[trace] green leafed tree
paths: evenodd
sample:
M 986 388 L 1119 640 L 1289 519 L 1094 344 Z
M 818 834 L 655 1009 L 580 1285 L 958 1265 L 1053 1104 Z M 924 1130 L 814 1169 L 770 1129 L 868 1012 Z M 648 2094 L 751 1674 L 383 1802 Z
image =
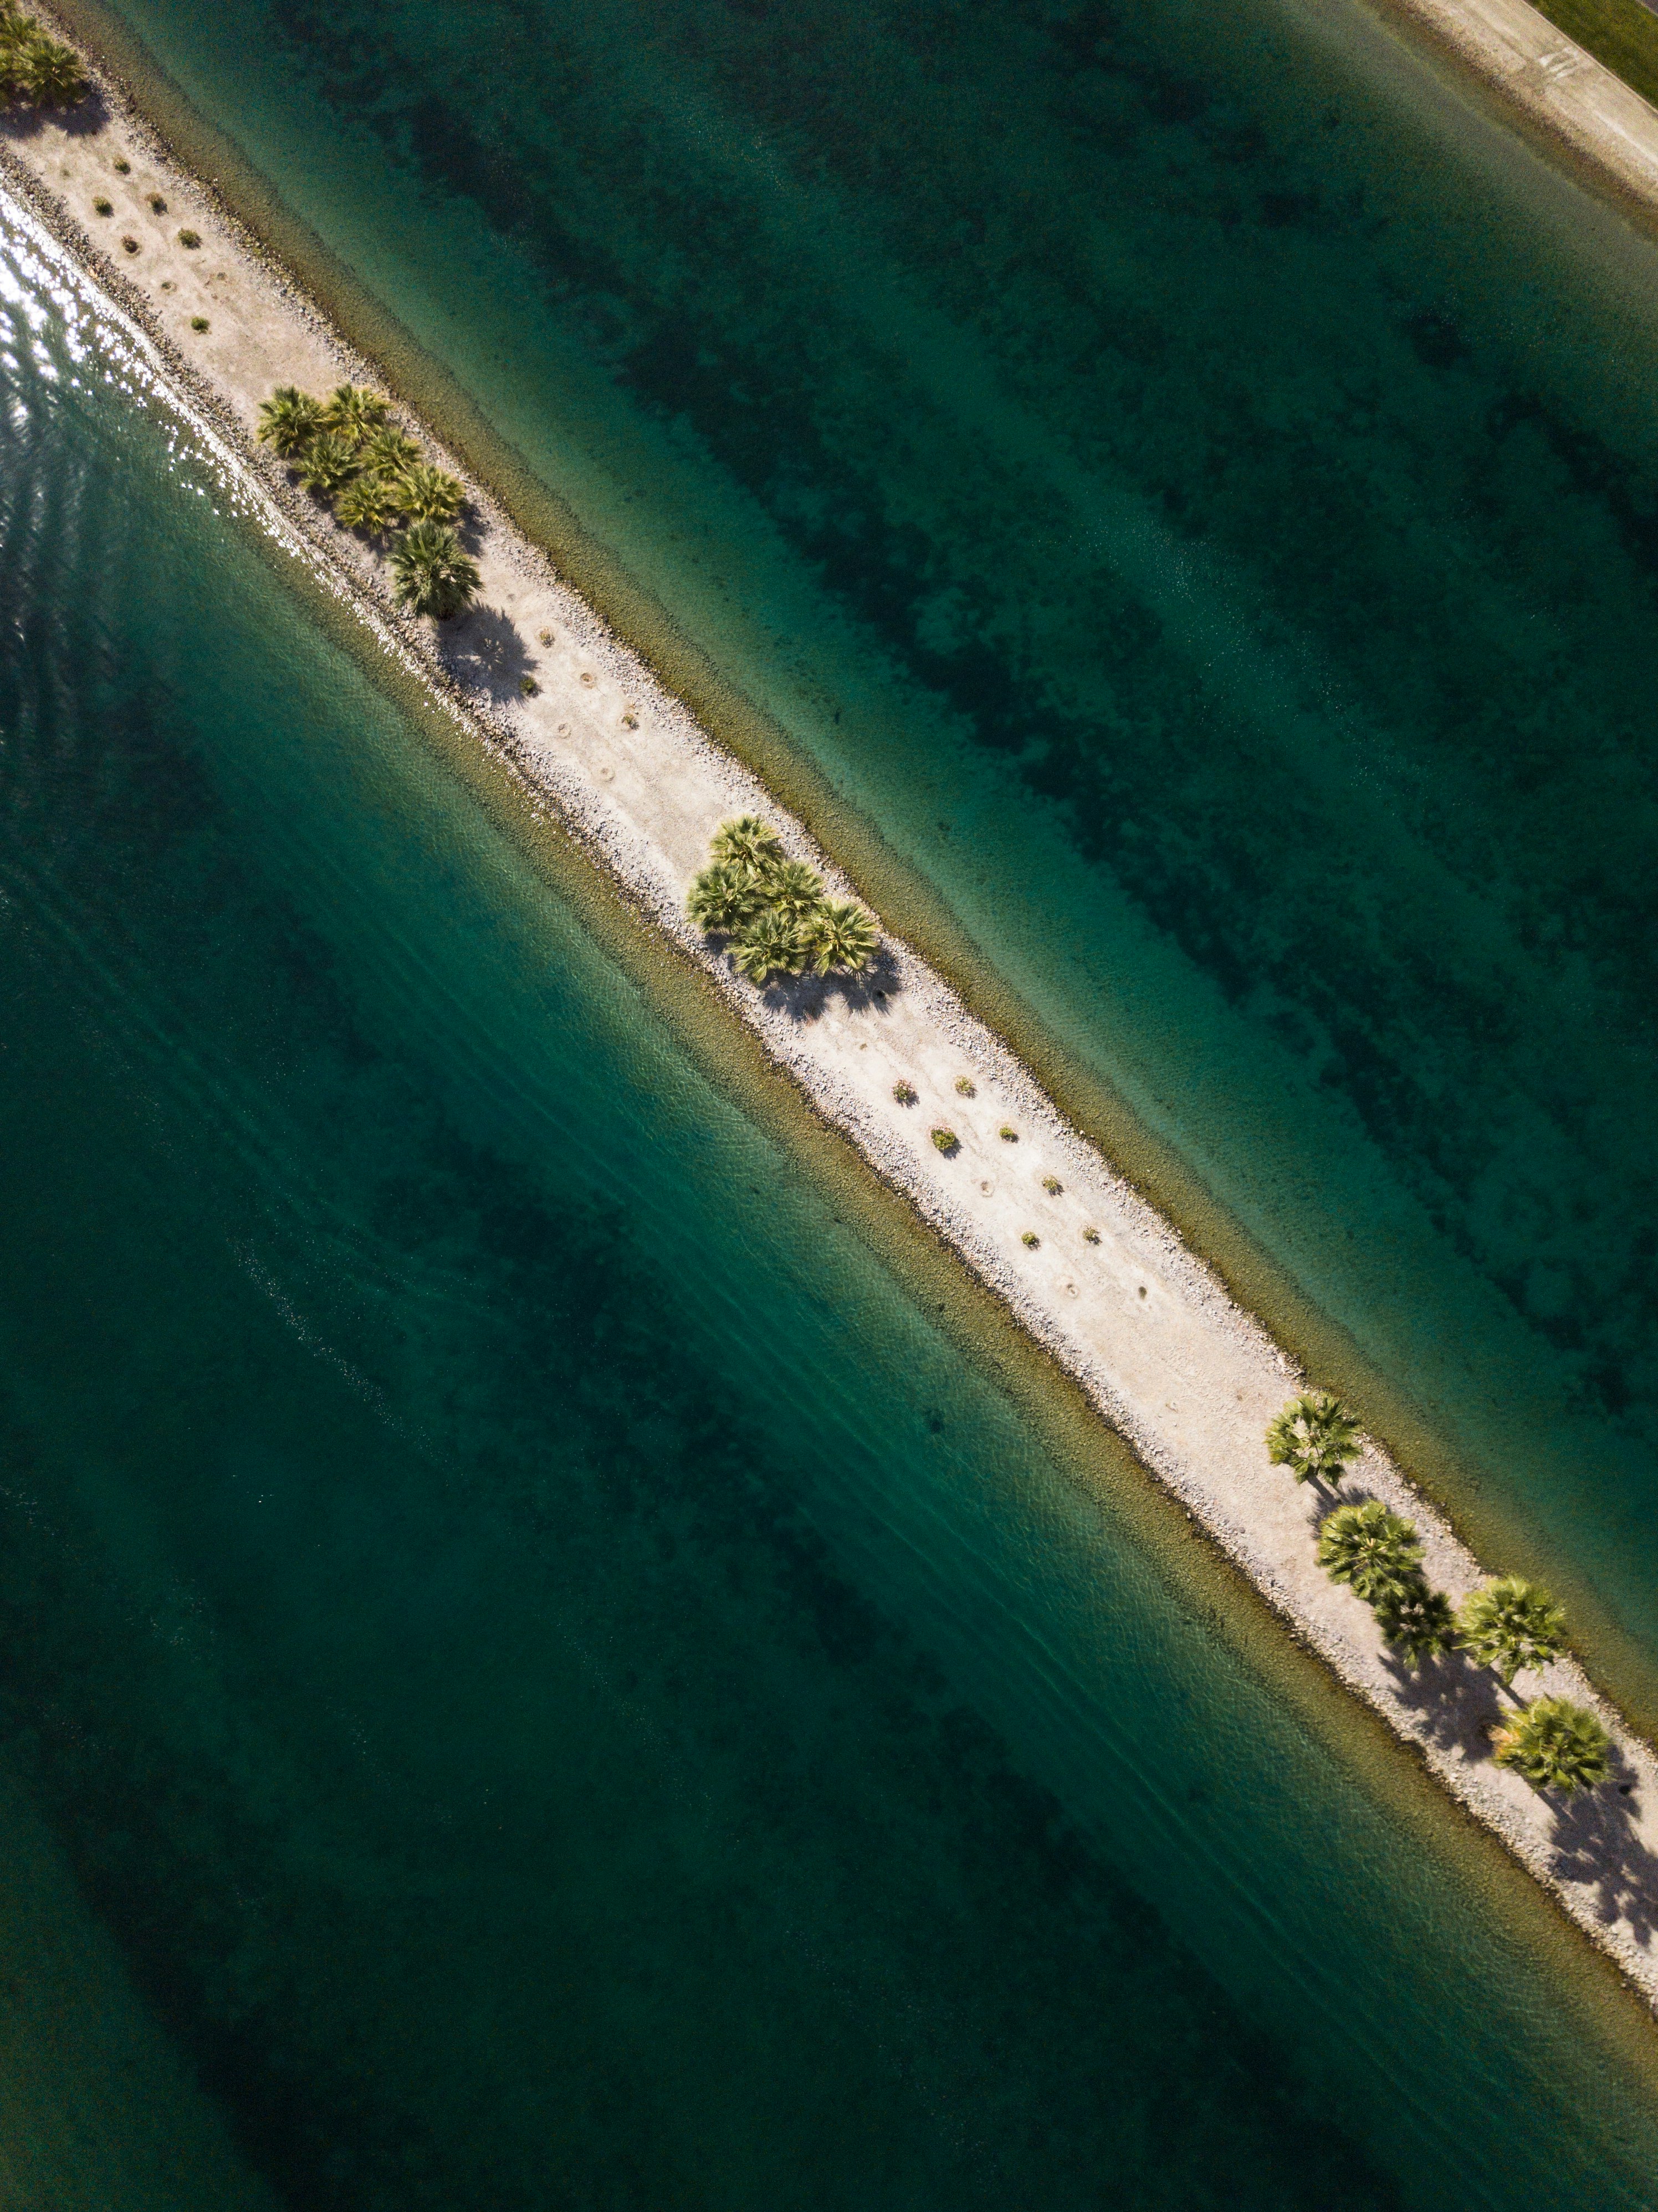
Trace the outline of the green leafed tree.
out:
M 1534 1787 L 1570 1795 L 1580 1789 L 1592 1789 L 1606 1779 L 1611 1761 L 1611 1738 L 1593 1713 L 1561 1698 L 1541 1695 L 1492 1734 L 1496 1762 L 1518 1772 Z
M 759 875 L 784 862 L 784 848 L 774 829 L 756 817 L 745 816 L 723 823 L 710 842 L 713 860 L 744 866 Z
M 9 79 L 23 98 L 36 106 L 47 109 L 69 109 L 79 104 L 89 90 L 89 81 L 79 56 L 69 46 L 53 40 L 32 25 L 17 40 L 8 68 Z
M 810 956 L 810 945 L 798 924 L 783 915 L 767 910 L 745 929 L 735 949 L 734 957 L 738 971 L 750 981 L 762 987 L 775 975 L 797 975 L 804 969 Z
M 1378 1500 L 1336 1508 L 1323 1522 L 1320 1534 L 1317 1559 L 1333 1580 L 1348 1584 L 1360 1598 L 1375 1604 L 1385 1595 L 1405 1588 L 1418 1576 L 1423 1550 L 1413 1523 L 1397 1516 Z
M 813 964 L 820 975 L 838 969 L 855 973 L 865 968 L 878 948 L 880 934 L 872 916 L 859 905 L 844 902 L 825 902 L 808 924 Z
M 697 927 L 708 933 L 727 933 L 745 928 L 765 909 L 766 899 L 759 880 L 750 869 L 728 863 L 718 863 L 702 871 L 695 879 L 687 902 L 688 912 Z
M 260 408 L 257 436 L 281 458 L 289 460 L 301 454 L 322 428 L 323 407 L 313 397 L 290 386 L 277 387 Z
M 1566 1646 L 1565 1613 L 1546 1589 L 1517 1576 L 1496 1579 L 1466 1598 L 1456 1616 L 1460 1642 L 1479 1664 L 1491 1668 L 1508 1687 L 1521 1669 L 1541 1666 L 1558 1656 Z
M 385 479 L 374 473 L 356 476 L 342 488 L 334 500 L 334 514 L 343 527 L 380 538 L 393 530 L 401 519 L 401 512 Z
M 425 463 L 415 463 L 396 477 L 393 487 L 403 512 L 415 522 L 448 523 L 458 515 L 464 501 L 464 489 L 457 477 Z
M 426 520 L 413 525 L 395 542 L 391 556 L 398 603 L 415 614 L 445 621 L 464 611 L 479 586 L 480 578 L 477 566 L 465 553 L 454 530 L 445 526 Z
M 389 478 L 402 476 L 420 461 L 421 450 L 417 443 L 395 425 L 385 422 L 367 434 L 358 455 L 363 469 Z
M 358 464 L 355 442 L 337 432 L 324 429 L 313 437 L 296 457 L 295 465 L 301 482 L 307 489 L 324 496 L 332 496 L 357 472 Z
M 797 922 L 804 923 L 814 916 L 822 902 L 824 887 L 821 877 L 807 864 L 796 860 L 786 860 L 774 864 L 763 872 L 762 885 L 768 904 L 775 911 Z
M 1289 1401 L 1270 1424 L 1265 1436 L 1270 1462 L 1289 1467 L 1298 1482 L 1312 1480 L 1333 1486 L 1339 1480 L 1346 1465 L 1359 1455 L 1361 1434 L 1357 1422 L 1332 1395 L 1321 1393 L 1303 1395 Z
M 1455 1639 L 1455 1619 L 1451 1601 L 1445 1593 L 1430 1588 L 1419 1573 L 1394 1586 L 1383 1589 L 1374 1601 L 1375 1615 L 1387 1644 L 1406 1658 L 1413 1668 L 1451 1649 Z
M 388 410 L 388 401 L 368 390 L 347 384 L 336 387 L 323 411 L 323 428 L 349 439 L 355 447 L 360 447 L 374 431 L 385 423 Z

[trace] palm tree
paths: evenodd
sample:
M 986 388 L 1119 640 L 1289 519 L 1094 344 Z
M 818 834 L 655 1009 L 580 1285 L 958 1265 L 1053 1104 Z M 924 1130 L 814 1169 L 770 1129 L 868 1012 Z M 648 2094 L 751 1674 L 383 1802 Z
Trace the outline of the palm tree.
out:
M 1593 1713 L 1559 1697 L 1540 1696 L 1492 1735 L 1496 1763 L 1515 1770 L 1537 1790 L 1556 1789 L 1569 1796 L 1580 1788 L 1592 1789 L 1606 1779 L 1610 1765 L 1611 1738 Z
M 1304 1394 L 1289 1401 L 1269 1425 L 1265 1435 L 1270 1462 L 1289 1466 L 1299 1483 L 1313 1479 L 1332 1486 L 1339 1480 L 1346 1464 L 1359 1455 L 1359 1425 L 1335 1398 L 1328 1394 Z
M 420 460 L 421 450 L 418 445 L 397 426 L 386 422 L 374 429 L 366 438 L 359 456 L 363 468 L 390 477 L 400 476 Z
M 1404 1589 L 1418 1573 L 1423 1548 L 1417 1538 L 1414 1524 L 1394 1514 L 1380 1500 L 1337 1508 L 1322 1524 L 1318 1547 L 1319 1562 L 1336 1582 L 1348 1583 L 1359 1597 L 1374 1603 L 1386 1594 Z
M 1383 1590 L 1375 1600 L 1375 1614 L 1386 1643 L 1406 1656 L 1413 1668 L 1449 1650 L 1455 1639 L 1455 1613 L 1446 1593 L 1431 1589 L 1418 1573 L 1394 1587 Z
M 735 949 L 734 960 L 740 973 L 762 988 L 775 975 L 798 975 L 805 965 L 811 948 L 797 924 L 784 915 L 763 911 L 749 927 Z
M 322 427 L 323 409 L 318 400 L 290 386 L 276 388 L 271 398 L 261 404 L 258 433 L 259 441 L 267 444 L 282 459 L 291 459 L 301 453 Z
M 1493 1668 L 1507 1689 L 1521 1668 L 1540 1667 L 1558 1655 L 1566 1644 L 1566 1614 L 1546 1589 L 1517 1576 L 1492 1581 L 1465 1599 L 1458 1614 L 1459 1641 L 1478 1664 Z
M 753 816 L 745 816 L 723 823 L 710 842 L 713 859 L 744 866 L 760 874 L 781 863 L 785 856 L 780 841 L 769 825 Z
M 873 919 L 864 908 L 851 902 L 827 902 L 820 907 L 810 927 L 814 963 L 820 975 L 833 968 L 858 972 L 866 967 L 879 944 L 879 932 Z
M 295 466 L 301 482 L 307 489 L 327 497 L 336 492 L 357 472 L 358 464 L 354 441 L 337 432 L 324 430 L 316 434 L 296 459 Z
M 412 464 L 394 479 L 393 489 L 402 510 L 413 522 L 448 523 L 458 514 L 464 501 L 464 488 L 457 478 L 440 470 L 422 463 Z
M 767 902 L 758 879 L 750 870 L 729 864 L 718 864 L 702 871 L 694 881 L 688 900 L 688 913 L 698 927 L 708 933 L 724 933 L 740 929 L 756 920 Z
M 389 404 L 384 398 L 348 383 L 336 388 L 323 413 L 323 427 L 349 439 L 355 447 L 361 444 L 370 433 L 386 422 Z
M 70 48 L 32 28 L 17 44 L 16 58 L 13 65 L 14 81 L 35 106 L 51 109 L 66 109 L 80 104 L 90 86 L 80 57 Z
M 374 473 L 361 474 L 345 484 L 334 501 L 334 510 L 337 520 L 345 528 L 361 531 L 372 537 L 382 537 L 396 527 L 401 512 L 386 479 Z
M 766 871 L 762 881 L 767 902 L 780 914 L 801 924 L 815 915 L 822 903 L 823 889 L 822 878 L 808 864 L 796 860 L 782 860 Z
M 479 586 L 480 576 L 475 563 L 466 556 L 453 529 L 432 521 L 416 521 L 395 544 L 391 556 L 395 579 L 395 592 L 398 603 L 416 615 L 430 615 L 440 622 L 461 612 Z

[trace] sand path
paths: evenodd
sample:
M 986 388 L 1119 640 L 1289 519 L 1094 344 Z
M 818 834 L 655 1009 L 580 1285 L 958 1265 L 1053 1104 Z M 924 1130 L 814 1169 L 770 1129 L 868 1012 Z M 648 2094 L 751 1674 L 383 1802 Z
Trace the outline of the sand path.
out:
M 1314 1558 L 1318 1499 L 1267 1463 L 1262 1430 L 1298 1379 L 1284 1354 L 1153 1211 L 1062 1118 L 1005 1047 L 902 945 L 888 940 L 871 984 L 756 993 L 683 921 L 683 895 L 718 823 L 738 811 L 765 814 L 801 857 L 823 859 L 750 774 L 712 741 L 486 498 L 476 495 L 482 605 L 441 635 L 392 616 L 383 567 L 252 445 L 258 403 L 280 382 L 317 390 L 375 378 L 205 193 L 182 174 L 112 87 L 100 125 L 13 129 L 0 146 L 12 207 L 6 227 L 72 283 L 91 282 L 136 350 L 181 397 L 230 465 L 252 476 L 268 526 L 292 540 L 299 530 L 337 588 L 349 590 L 387 648 L 443 681 L 482 740 L 503 747 L 531 786 L 718 984 L 817 1106 L 989 1282 L 1315 1649 L 1423 1755 L 1454 1795 L 1496 1831 L 1658 2007 L 1658 1759 L 1622 1726 L 1573 1662 L 1521 1680 L 1596 1705 L 1619 1741 L 1614 1782 L 1564 1810 L 1491 1762 L 1488 1733 L 1500 1703 L 1490 1679 L 1455 1659 L 1413 1680 L 1390 1659 L 1367 1607 L 1325 1577 Z M 1381 1497 L 1418 1522 L 1435 1582 L 1458 1595 L 1482 1579 L 1482 1568 L 1381 1453 L 1370 1449 L 1346 1486 L 1349 1495 Z M 1639 140 L 1658 188 L 1658 118 L 1637 100 L 1636 118 L 1582 67 L 1551 68 L 1532 57 L 1543 97 L 1588 101 Z M 1419 0 L 1424 15 L 1461 16 L 1504 39 L 1541 21 L 1515 0 Z M 956 1132 L 960 1147 L 947 1158 L 931 1141 L 937 1125 Z M 894 1099 L 900 1082 L 920 1094 L 913 1106 Z M 410 418 L 434 459 L 455 465 Z

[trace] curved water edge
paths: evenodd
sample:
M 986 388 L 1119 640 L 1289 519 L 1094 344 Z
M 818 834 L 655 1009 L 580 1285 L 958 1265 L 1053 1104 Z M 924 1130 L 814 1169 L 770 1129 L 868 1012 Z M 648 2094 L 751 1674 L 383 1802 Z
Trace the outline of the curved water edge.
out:
M 668 755 L 677 756 L 673 803 L 657 818 L 659 845 L 598 789 L 616 767 L 560 756 L 529 723 L 551 724 L 582 696 L 548 681 L 543 709 L 508 708 L 488 675 L 465 696 L 465 711 L 602 856 L 608 868 L 719 986 L 823 1112 L 927 1217 L 1087 1391 L 1329 1663 L 1382 1711 L 1651 1995 L 1656 1987 L 1644 1890 L 1650 1847 L 1619 1820 L 1568 1823 L 1564 1849 L 1524 1787 L 1479 1765 L 1490 1700 L 1468 1687 L 1425 1698 L 1388 1672 L 1370 1620 L 1309 1566 L 1305 1510 L 1273 1476 L 1253 1486 L 1235 1480 L 1243 1433 L 1258 1439 L 1261 1419 L 1291 1379 L 1285 1361 L 1136 1196 L 1054 1112 L 1005 1048 L 901 944 L 893 948 L 888 1007 L 858 994 L 845 1006 L 769 1001 L 738 983 L 687 927 L 681 911 L 683 882 L 715 818 L 766 804 L 766 796 L 610 638 L 592 615 L 493 514 L 486 541 L 519 593 L 518 609 L 550 611 L 568 666 L 630 704 L 641 727 L 635 749 L 659 782 Z M 1251 1399 L 1246 1415 L 1194 1438 L 1184 1432 L 1193 1407 L 1167 1401 L 1171 1423 L 1152 1410 L 1163 1382 L 1090 1355 L 1057 1293 L 1099 1306 L 1119 1337 L 1128 1326 L 1111 1304 L 1114 1283 L 1034 1280 L 1009 1261 L 1003 1208 L 965 1206 L 889 1115 L 875 1109 L 894 1066 L 914 1066 L 928 1051 L 974 1067 L 986 1092 L 984 1115 L 1019 1114 L 1031 1174 L 1049 1163 L 1065 1167 L 1068 1188 L 1106 1224 L 1118 1269 L 1150 1275 L 1160 1294 L 1145 1311 L 1193 1319 L 1216 1367 L 1210 1397 Z M 1362 1470 L 1367 1485 L 1425 1522 L 1435 1577 L 1455 1588 L 1478 1578 L 1476 1563 L 1378 1454 Z M 362 599 L 373 575 L 332 530 L 311 562 L 340 596 Z M 290 552 L 307 510 L 289 496 L 288 523 L 275 520 L 282 489 L 268 472 L 257 495 Z M 885 1022 L 884 1073 L 872 1085 L 853 1028 Z M 419 633 L 395 635 L 382 610 L 370 615 L 373 634 L 414 673 Z M 457 667 L 420 655 L 452 713 L 461 711 Z M 1645 1747 L 1625 1741 L 1627 1789 L 1658 1778 Z M 307 337 L 345 373 L 362 370 L 314 326 Z M 1548 1686 L 1589 1696 L 1579 1669 L 1553 1670 Z M 245 464 L 215 432 L 220 465 L 235 471 Z M 153 341 L 128 323 L 136 359 Z M 840 1060 L 820 1049 L 831 1030 L 839 1030 Z M 893 1029 L 906 1030 L 899 1060 L 891 1060 Z M 608 738 L 619 764 L 631 748 Z
M 1610 1574 L 1607 1555 L 1577 1557 L 1565 1524 L 1606 1438 L 1582 1437 L 1559 1402 L 1564 1380 L 1551 1369 L 1539 1382 L 1490 1285 L 1459 1285 L 1436 1305 L 1424 1297 L 1424 1255 L 1408 1247 L 1394 1270 L 1394 1239 L 1418 1234 L 1414 1215 L 1362 1181 L 1369 1169 L 1332 1150 L 1319 1163 L 1337 1176 L 1357 1173 L 1351 1203 L 1379 1203 L 1360 1327 L 1342 1303 L 1355 1254 L 1312 1245 L 1285 1261 L 1275 1251 L 1272 1178 L 1231 1185 L 1202 1127 L 1173 1122 L 1127 1018 L 1111 1031 L 1132 1097 L 1066 1021 L 1065 1006 L 1040 1004 L 1018 943 L 987 957 L 956 908 L 960 886 L 935 890 L 920 859 L 877 827 L 878 809 L 770 718 L 780 704 L 747 696 L 593 532 L 586 530 L 456 380 L 280 199 L 105 10 L 89 5 L 67 13 L 92 21 L 94 50 L 112 52 L 143 88 L 143 105 L 326 304 L 338 324 L 472 462 L 474 471 L 622 636 L 846 866 L 896 929 L 1019 1054 L 1066 1114 L 1218 1268 L 1240 1304 L 1260 1316 L 1309 1370 L 1339 1386 L 1481 1555 L 1554 1580 L 1570 1607 L 1577 1639 L 1598 1675 L 1649 1735 L 1658 1726 L 1658 1681 L 1638 1601 Z M 1430 119 L 1443 149 L 1484 132 L 1478 158 L 1496 164 L 1528 224 L 1570 240 L 1573 256 L 1621 283 L 1624 227 L 1617 216 L 1575 191 L 1539 188 L 1540 169 L 1522 142 L 1475 115 L 1453 87 Z M 1289 1133 L 1236 1057 L 1224 1072 L 1244 1087 L 1227 1104 L 1258 1137 L 1250 1156 L 1276 1162 Z M 1436 1346 L 1450 1315 L 1490 1336 L 1485 1371 L 1446 1364 Z M 874 702 L 878 742 L 899 742 L 889 702 Z M 1492 1474 L 1506 1462 L 1525 1471 L 1516 1495 Z M 1136 988 L 1173 987 L 1173 978 L 1136 971 Z M 1399 44 L 1364 19 L 1367 37 L 1394 55 Z M 1183 1007 L 1201 1037 L 1208 1014 L 1195 1002 Z M 1436 1249 L 1435 1264 L 1457 1270 L 1455 1249 Z M 1118 1018 L 1102 1002 L 1096 1015 L 1110 1027 Z M 1387 94 L 1415 98 L 1414 81 Z

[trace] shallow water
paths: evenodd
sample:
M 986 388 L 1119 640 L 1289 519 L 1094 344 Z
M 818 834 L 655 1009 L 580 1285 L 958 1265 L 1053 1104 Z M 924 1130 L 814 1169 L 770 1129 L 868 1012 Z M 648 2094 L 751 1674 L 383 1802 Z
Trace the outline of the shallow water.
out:
M 1346 5 L 945 8 L 524 0 L 455 11 L 405 4 L 118 0 L 116 15 L 336 257 L 339 296 L 380 302 L 603 552 L 834 787 L 836 839 L 919 927 L 928 886 L 968 934 L 946 949 L 1018 1001 L 1023 1041 L 1127 1102 L 1201 1237 L 1249 1278 L 1244 1239 L 1283 1270 L 1278 1321 L 1351 1380 L 1495 1559 L 1554 1573 L 1599 1661 L 1648 1716 L 1655 1711 L 1653 1048 L 1655 257 Z
M 418 718 L 379 693 L 124 352 L 114 328 L 71 312 L 13 236 L 0 283 L 0 532 L 9 619 L 0 632 L 0 1107 L 12 1196 L 0 1225 L 0 1762 L 53 1835 L 151 2009 L 279 2202 L 305 2208 L 1239 2205 L 1325 2208 L 1647 2202 L 1658 2107 L 1608 1983 L 1399 1755 L 1234 1622 L 1135 1521 L 1133 1488 L 1091 1493 L 859 1233 L 856 1206 L 676 1038 L 647 969 L 608 957 Z M 81 2076 L 57 2027 L 34 2059 L 87 2118 L 40 2200 L 107 2212 L 113 2197 L 90 2148 L 111 2083 Z M 133 2203 L 222 2207 L 227 2191 L 175 2169 Z

